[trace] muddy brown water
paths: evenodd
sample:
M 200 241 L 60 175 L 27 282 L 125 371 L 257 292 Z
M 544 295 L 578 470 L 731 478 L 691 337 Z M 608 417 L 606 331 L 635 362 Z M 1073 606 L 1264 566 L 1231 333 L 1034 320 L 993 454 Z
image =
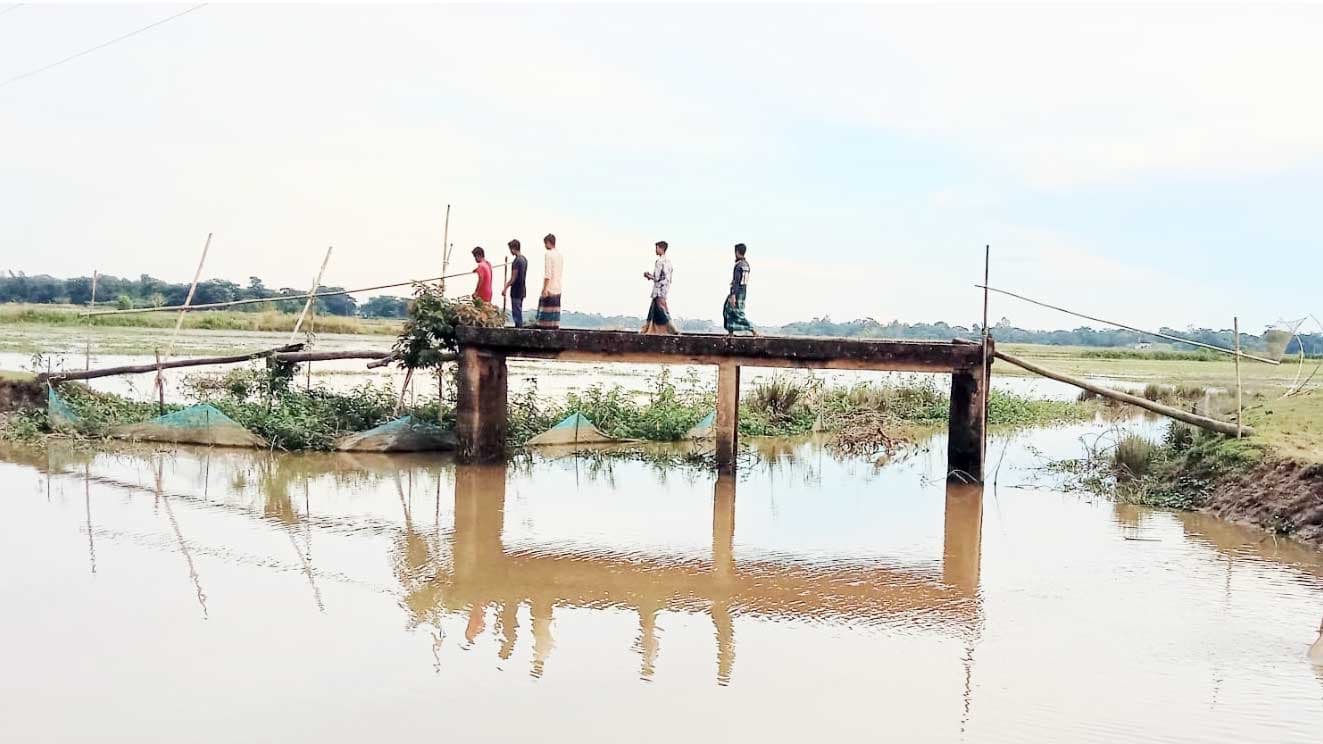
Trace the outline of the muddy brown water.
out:
M 9 450 L 0 455 L 0 659 L 0 727 L 5 741 L 362 742 L 427 737 L 456 741 L 557 741 L 1316 742 L 1323 727 L 1323 671 L 1309 659 L 1323 613 L 1323 554 L 1207 517 L 1117 505 L 1056 490 L 1035 469 L 1046 456 L 1073 454 L 1097 426 L 1073 426 L 993 439 L 997 489 L 952 489 L 942 482 L 943 439 L 887 465 L 840 458 L 813 441 L 757 440 L 735 478 L 698 468 L 586 457 L 528 458 L 500 467 L 459 466 L 434 456 L 277 455 L 219 449 Z

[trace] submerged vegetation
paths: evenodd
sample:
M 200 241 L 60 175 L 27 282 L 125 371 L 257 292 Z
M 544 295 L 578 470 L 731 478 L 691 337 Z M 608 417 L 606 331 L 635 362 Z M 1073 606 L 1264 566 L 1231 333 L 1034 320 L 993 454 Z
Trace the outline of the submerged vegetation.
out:
M 944 424 L 949 418 L 949 395 L 930 380 L 896 383 L 864 383 L 848 386 L 827 386 L 818 381 L 802 381 L 782 376 L 757 384 L 745 395 L 740 407 L 740 434 L 744 436 L 796 436 L 816 431 L 846 434 L 854 449 L 865 451 L 889 450 L 895 436 L 915 426 Z M 554 404 L 540 400 L 535 386 L 511 399 L 507 431 L 508 441 L 516 446 L 575 412 L 584 415 L 610 437 L 672 442 L 683 438 L 694 425 L 715 410 L 716 391 L 693 374 L 677 382 L 665 370 L 655 377 L 642 400 L 619 387 L 594 386 Z M 1039 400 L 995 391 L 989 403 L 989 424 L 1018 426 L 1047 424 L 1085 418 L 1092 409 L 1074 402 Z

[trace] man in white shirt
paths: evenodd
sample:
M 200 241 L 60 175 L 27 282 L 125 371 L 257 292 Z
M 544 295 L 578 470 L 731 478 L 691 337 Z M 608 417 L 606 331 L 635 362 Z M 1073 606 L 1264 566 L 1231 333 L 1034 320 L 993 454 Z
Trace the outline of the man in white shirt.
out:
M 653 271 L 643 273 L 644 278 L 652 281 L 651 300 L 646 320 L 641 332 L 645 334 L 678 335 L 679 331 L 674 325 L 669 312 L 667 297 L 673 276 L 673 269 L 671 263 L 667 257 L 668 245 L 667 241 L 658 241 L 655 245 L 655 252 L 657 257 Z
M 546 250 L 544 261 L 544 280 L 538 304 L 536 327 L 540 329 L 557 330 L 560 324 L 563 260 L 562 254 L 556 249 L 556 237 L 549 233 L 544 238 L 544 246 Z

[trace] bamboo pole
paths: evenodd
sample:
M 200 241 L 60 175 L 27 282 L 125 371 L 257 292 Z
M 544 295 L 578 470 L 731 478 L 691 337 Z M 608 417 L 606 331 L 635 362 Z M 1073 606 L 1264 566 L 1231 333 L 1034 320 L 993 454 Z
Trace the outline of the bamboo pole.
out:
M 361 288 L 319 292 L 311 296 L 318 298 L 336 296 L 429 283 L 434 281 L 471 275 L 472 270 L 440 277 L 432 277 Z M 262 298 L 252 298 L 223 302 L 194 305 L 189 308 L 194 311 L 209 310 L 252 304 L 305 299 L 310 295 L 304 294 Z M 96 317 L 108 315 L 136 314 L 177 310 L 185 306 L 150 307 L 108 310 L 104 311 L 79 313 L 79 317 Z
M 276 361 L 298 363 L 314 361 L 324 361 L 358 359 L 370 360 L 368 367 L 384 366 L 396 358 L 393 352 L 384 350 L 378 351 L 367 350 L 314 352 L 302 351 L 303 344 L 297 344 L 239 355 L 175 360 L 161 363 L 159 369 L 232 364 L 270 357 Z M 135 374 L 155 371 L 159 367 L 154 363 L 139 365 L 128 365 L 92 370 L 54 373 L 50 371 L 37 376 L 38 381 L 54 383 L 90 379 L 127 374 Z M 454 361 L 457 357 L 452 354 L 441 357 L 447 361 Z
M 205 242 L 203 251 L 190 288 L 183 305 L 179 307 L 180 312 L 166 352 L 166 361 L 172 354 L 174 344 L 183 322 L 184 317 L 190 306 L 206 260 L 213 233 L 209 233 Z
M 159 348 L 155 353 L 155 368 L 156 372 L 155 385 L 158 392 L 158 415 L 165 415 L 164 404 L 164 387 L 162 372 L 162 362 Z
M 94 269 L 92 280 L 90 301 L 89 302 L 89 312 L 95 308 L 97 288 L 99 276 L 98 271 Z M 85 354 L 85 369 L 90 369 L 90 359 L 91 327 L 93 322 L 89 317 L 89 329 L 86 341 Z
M 1028 302 L 1043 307 L 1055 310 L 1077 317 L 1113 326 L 1138 333 L 1204 348 L 1229 354 L 1237 354 L 1235 351 L 1193 340 L 1156 332 L 1150 331 L 1076 312 L 1017 294 L 1009 291 L 982 285 L 975 285 L 981 288 Z M 1281 362 L 1248 354 L 1239 354 L 1246 358 L 1276 366 Z
M 169 360 L 173 353 L 173 349 L 182 326 L 183 321 L 194 296 L 208 253 L 213 234 L 209 232 L 195 274 L 184 303 L 180 308 L 175 327 L 166 348 L 165 361 Z M 159 347 L 156 351 L 156 371 L 155 386 L 158 392 L 160 415 L 164 415 L 164 381 L 161 370 L 161 357 Z
M 1000 351 L 994 351 L 994 357 L 1045 377 L 1076 386 L 1107 398 L 1139 407 L 1188 424 L 1227 435 L 1236 435 L 1238 430 L 1237 425 L 1191 413 L 1126 393 L 1106 388 L 1066 374 L 1049 370 L 1019 358 Z M 1253 430 L 1248 427 L 1240 427 L 1245 434 L 1252 434 Z
M 439 288 L 444 295 L 445 289 L 445 281 L 448 270 L 448 266 L 451 246 L 448 239 L 448 229 L 451 205 L 447 203 L 443 230 L 442 271 L 442 275 L 439 281 Z
M 1235 348 L 1236 354 L 1235 361 L 1236 383 L 1236 395 L 1237 415 L 1236 436 L 1238 439 L 1242 437 L 1243 429 L 1242 421 L 1243 417 L 1242 388 L 1242 382 L 1240 368 L 1240 337 L 1238 319 L 1238 315 L 1233 318 L 1233 331 L 1235 338 Z
M 293 328 L 289 339 L 289 343 L 293 343 L 310 308 L 313 303 L 323 275 L 332 253 L 333 247 L 329 247 L 319 270 L 314 279 L 313 285 L 307 296 L 307 300 Z
M 982 422 L 982 454 L 979 461 L 985 460 L 987 445 L 987 426 L 988 410 L 991 397 L 990 392 L 989 333 L 988 329 L 989 313 L 989 293 L 987 287 L 989 283 L 990 267 L 990 245 L 985 244 L 985 267 L 982 324 L 982 372 L 983 404 L 981 412 Z

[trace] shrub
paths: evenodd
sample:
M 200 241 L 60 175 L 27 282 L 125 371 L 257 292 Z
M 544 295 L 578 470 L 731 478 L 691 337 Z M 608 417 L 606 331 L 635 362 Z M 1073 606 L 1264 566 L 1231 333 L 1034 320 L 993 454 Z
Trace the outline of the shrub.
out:
M 1134 434 L 1128 434 L 1119 441 L 1112 453 L 1111 462 L 1117 478 L 1124 480 L 1141 478 L 1149 473 L 1151 467 L 1158 456 L 1159 447 L 1144 437 Z

